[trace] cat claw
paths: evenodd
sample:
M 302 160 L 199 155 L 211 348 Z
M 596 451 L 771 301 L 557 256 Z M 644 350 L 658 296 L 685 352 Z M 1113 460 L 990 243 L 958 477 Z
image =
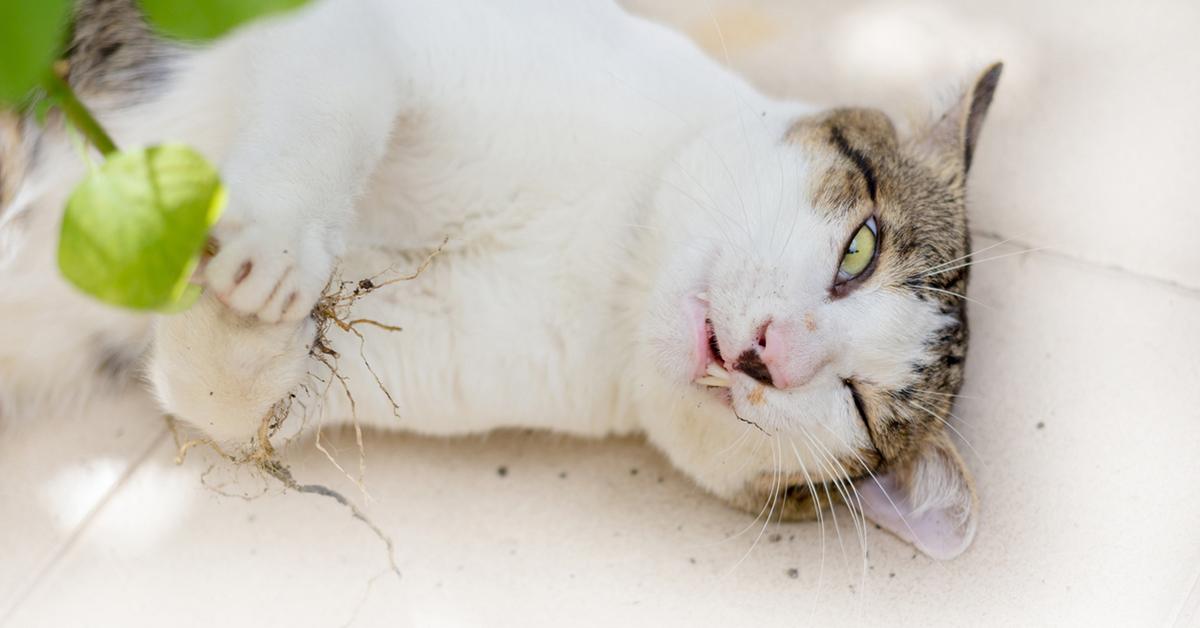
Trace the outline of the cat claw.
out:
M 237 231 L 231 238 L 222 239 L 220 250 L 207 264 L 204 270 L 204 283 L 224 305 L 241 315 L 255 317 L 265 323 L 296 322 L 307 316 L 320 296 L 332 271 L 333 257 L 315 236 L 283 239 L 255 226 Z

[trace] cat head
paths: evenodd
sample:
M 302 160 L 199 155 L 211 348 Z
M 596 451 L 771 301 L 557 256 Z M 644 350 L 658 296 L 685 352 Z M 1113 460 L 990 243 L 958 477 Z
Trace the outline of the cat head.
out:
M 700 421 L 724 423 L 770 444 L 765 453 L 752 453 L 741 471 L 694 451 L 651 434 L 673 459 L 713 490 L 745 508 L 795 515 L 812 512 L 826 485 L 845 491 L 850 505 L 933 556 L 947 559 L 966 549 L 974 534 L 977 504 L 970 476 L 946 431 L 952 403 L 961 386 L 967 346 L 966 292 L 969 248 L 964 189 L 977 140 L 1001 72 L 998 64 L 989 67 L 946 112 L 926 127 L 902 135 L 883 112 L 847 108 L 816 112 L 758 110 L 707 134 L 684 151 L 668 170 L 654 206 L 663 217 L 664 271 L 655 279 L 643 335 L 658 373 Z M 737 453 L 747 448 L 709 436 L 710 443 Z

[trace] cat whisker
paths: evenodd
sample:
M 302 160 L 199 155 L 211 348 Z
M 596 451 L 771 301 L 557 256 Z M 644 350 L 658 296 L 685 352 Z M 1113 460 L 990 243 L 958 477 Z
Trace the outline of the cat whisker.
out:
M 942 398 L 933 397 L 927 395 L 932 395 L 936 393 L 922 393 L 919 391 L 913 391 L 918 393 L 918 399 L 926 403 L 937 404 L 942 402 L 947 398 L 953 398 L 953 395 L 941 395 Z M 965 425 L 969 423 L 965 420 L 960 418 L 956 415 L 951 415 Z M 974 399 L 978 399 L 978 397 L 971 397 Z
M 785 175 L 781 156 L 779 152 L 775 150 L 775 157 L 777 168 L 777 172 L 779 183 L 777 207 L 775 213 L 775 218 L 772 230 L 772 245 L 774 242 L 774 235 L 778 231 L 779 219 L 784 211 Z M 792 212 L 792 226 L 790 227 L 788 236 L 775 259 L 779 260 L 786 251 L 796 224 L 796 219 L 800 213 Z M 765 128 L 766 124 L 764 119 L 760 116 L 759 120 L 761 125 Z
M 706 204 L 674 183 L 662 177 L 615 166 L 609 165 L 612 169 L 626 172 L 647 178 L 670 188 L 691 202 L 699 209 L 707 213 L 714 218 L 730 227 L 737 225 L 741 226 L 749 240 L 750 236 L 747 226 L 719 209 L 715 199 L 709 191 L 685 168 L 676 160 L 672 160 L 676 167 L 699 189 L 707 196 L 711 204 Z M 734 249 L 743 248 L 736 245 L 726 230 L 721 230 L 722 235 L 728 244 Z
M 779 442 L 779 437 L 771 438 L 772 450 L 773 473 L 764 509 L 771 506 L 761 528 L 751 545 L 743 555 L 730 569 L 725 575 L 730 575 L 748 558 L 758 544 L 769 525 L 779 498 L 779 492 L 782 482 L 782 446 Z M 757 516 L 754 523 L 757 523 Z
M 947 393 L 925 390 L 921 389 L 909 388 L 914 392 L 930 395 L 953 398 L 971 399 L 975 400 L 982 398 L 978 396 L 965 395 L 958 393 Z
M 802 434 L 818 448 L 818 454 L 823 456 L 831 462 L 831 466 L 835 472 L 832 476 L 836 487 L 851 515 L 862 551 L 862 569 L 860 583 L 860 587 L 865 587 L 866 575 L 869 568 L 869 561 L 866 540 L 866 527 L 861 500 L 856 487 L 849 481 L 850 475 L 848 471 L 831 451 L 823 445 L 806 429 L 802 429 Z M 849 484 L 849 491 L 844 487 Z M 852 492 L 854 499 L 849 496 Z M 819 453 L 823 450 L 824 454 Z
M 723 31 L 717 18 L 711 0 L 707 5 L 708 13 L 717 33 L 727 67 L 732 67 L 732 63 Z M 748 230 L 751 221 L 738 185 L 727 166 L 726 168 L 732 185 L 738 197 Z M 741 128 L 743 139 L 747 147 L 747 153 L 753 153 L 749 148 L 749 140 L 740 111 L 738 117 Z M 743 105 L 745 104 L 738 93 L 736 85 L 732 84 L 730 89 L 735 101 Z
M 763 517 L 767 512 L 770 501 L 768 496 L 756 517 L 742 529 L 721 541 L 723 542 L 738 538 L 756 526 L 759 519 Z M 734 473 L 740 473 L 751 460 L 755 459 L 760 448 L 763 442 L 769 440 L 765 437 L 759 439 L 750 455 L 744 458 L 742 463 Z
M 817 588 L 810 613 L 809 625 L 819 604 L 820 596 L 824 578 L 826 546 L 825 538 L 826 534 L 824 522 L 823 510 L 816 487 L 794 442 L 789 437 L 788 441 L 799 464 L 809 491 L 809 495 L 814 507 L 819 526 L 820 544 L 820 558 Z
M 878 488 L 880 492 L 888 502 L 908 532 L 911 538 L 915 539 L 919 538 L 914 529 L 875 473 L 858 452 L 856 449 L 846 446 L 845 439 L 836 433 L 831 432 L 834 438 L 838 439 L 841 443 L 859 463 Z M 940 562 L 935 561 L 935 565 L 944 570 L 945 569 Z
M 698 208 L 729 227 L 741 227 L 749 242 L 752 237 L 746 224 L 737 220 L 719 209 L 717 201 L 709 190 L 692 175 L 677 159 L 673 159 L 672 163 L 683 174 L 709 199 L 709 204 L 704 203 L 671 181 L 657 175 L 622 167 L 613 164 L 592 160 L 596 165 L 646 178 L 670 188 L 689 200 Z M 722 234 L 731 248 L 745 250 L 745 247 L 738 247 L 731 238 L 727 230 L 721 230 Z M 633 129 L 626 130 L 644 140 L 649 140 L 646 136 Z M 709 149 L 714 155 L 723 160 L 719 153 L 705 142 Z
M 718 545 L 730 542 L 748 532 L 757 525 L 759 520 L 767 511 L 769 500 L 762 504 L 762 508 L 751 522 L 740 530 L 726 537 L 703 545 Z M 743 462 L 731 473 L 735 476 L 743 471 L 750 461 L 757 459 L 758 452 L 762 447 L 762 443 L 768 439 L 764 437 L 756 439 L 755 447 L 750 451 L 750 455 L 738 455 Z M 750 424 L 742 428 L 742 435 L 739 436 L 723 450 L 733 449 L 736 444 L 739 450 L 746 444 L 737 444 L 747 437 L 755 436 L 755 430 L 752 430 Z M 720 460 L 720 456 L 714 456 L 714 465 Z
M 916 284 L 914 287 L 921 290 L 927 290 L 953 296 L 988 309 L 995 309 L 994 306 L 966 296 L 960 293 L 948 290 L 936 288 L 934 287 L 922 284 Z
M 712 193 L 675 159 L 671 162 L 698 187 L 707 197 L 714 207 L 706 207 L 697 201 L 697 205 L 726 219 L 730 223 L 734 223 L 741 227 L 747 238 L 747 242 L 752 242 L 753 237 L 749 230 L 748 222 L 739 223 L 730 216 L 721 212 L 716 208 L 718 204 Z M 662 111 L 674 117 L 684 126 L 689 126 L 693 124 L 675 111 L 630 85 L 610 70 L 608 73 L 611 79 L 625 87 L 629 92 L 637 95 L 657 107 Z M 721 164 L 733 183 L 732 173 L 722 153 L 716 150 L 708 139 L 702 138 L 702 142 L 708 150 Z M 644 134 L 629 128 L 630 132 L 645 138 Z M 748 220 L 748 215 L 742 202 L 743 215 Z M 663 178 L 642 174 L 664 182 Z M 678 190 L 678 186 L 665 182 L 673 187 Z M 739 192 L 739 202 L 741 201 Z
M 998 260 L 1019 255 L 1045 250 L 1050 247 L 1036 247 L 1015 252 L 967 262 L 965 263 L 934 271 L 927 271 L 919 275 L 921 277 L 929 276 L 949 272 L 981 263 Z
M 825 481 L 821 484 L 825 492 L 827 501 L 829 505 L 832 522 L 843 557 L 843 565 L 849 567 L 849 561 L 843 538 L 840 532 L 840 526 L 836 511 L 835 504 L 829 489 L 830 481 Z M 827 466 L 824 456 L 814 449 L 812 439 L 807 430 L 801 427 L 801 435 L 804 436 L 807 442 L 806 447 L 817 461 L 824 476 L 829 477 L 835 477 L 836 474 Z
M 760 430 L 763 436 L 755 438 L 755 444 L 749 456 L 743 457 L 741 462 L 734 471 L 736 473 L 740 473 L 745 469 L 747 465 L 757 457 L 758 453 L 761 448 L 763 443 L 767 441 L 766 434 Z M 750 433 L 753 437 L 753 432 Z
M 955 433 L 974 454 L 980 463 L 984 465 L 985 469 L 988 469 L 987 462 L 964 434 L 948 421 L 930 409 L 911 400 L 905 400 L 908 404 L 928 414 L 939 421 Z M 949 415 L 957 419 L 953 414 Z
M 716 453 L 714 457 L 720 457 L 725 453 L 739 445 L 746 437 L 751 429 L 751 425 L 746 425 L 738 437 L 733 440 L 730 444 Z
M 975 251 L 970 252 L 962 256 L 941 263 L 924 270 L 920 273 L 929 273 L 939 269 L 945 266 L 948 266 L 971 257 L 982 253 L 1000 246 L 1011 241 L 1011 239 L 1006 239 Z

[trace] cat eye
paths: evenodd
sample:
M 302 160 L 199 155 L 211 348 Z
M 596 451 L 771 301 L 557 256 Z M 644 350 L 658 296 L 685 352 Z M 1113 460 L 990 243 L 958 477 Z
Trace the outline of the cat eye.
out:
M 861 276 L 871 265 L 875 258 L 878 232 L 875 217 L 870 217 L 862 224 L 849 243 L 844 253 L 838 272 L 835 285 L 842 284 Z

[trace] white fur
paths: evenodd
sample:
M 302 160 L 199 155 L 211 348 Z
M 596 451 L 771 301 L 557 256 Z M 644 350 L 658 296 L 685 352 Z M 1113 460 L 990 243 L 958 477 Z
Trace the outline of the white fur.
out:
M 359 338 L 334 328 L 330 338 L 364 423 L 440 435 L 475 433 L 505 426 L 544 428 L 590 436 L 640 431 L 703 486 L 727 498 L 774 470 L 831 478 L 813 446 L 839 456 L 869 441 L 841 380 L 853 374 L 893 385 L 908 377 L 908 365 L 923 356 L 922 337 L 942 323 L 931 307 L 905 294 L 865 291 L 831 303 L 825 296 L 854 222 L 830 224 L 804 200 L 810 168 L 800 148 L 782 141 L 789 124 L 813 108 L 770 101 L 675 33 L 626 14 L 611 3 L 578 0 L 468 1 L 326 0 L 298 14 L 252 27 L 186 60 L 168 94 L 144 107 L 105 114 L 118 142 L 128 145 L 170 139 L 192 142 L 221 165 L 232 199 L 216 235 L 223 247 L 205 271 L 207 301 L 184 315 L 159 319 L 149 373 L 164 408 L 227 440 L 249 438 L 267 408 L 290 390 L 324 397 L 324 422 L 350 420 L 350 406 L 340 388 L 305 378 L 305 371 L 329 379 L 322 366 L 305 357 L 312 322 L 304 318 L 340 257 L 340 276 L 354 281 L 391 268 L 406 273 L 448 236 L 448 247 L 419 279 L 386 287 L 356 304 L 354 315 L 404 327 L 398 334 L 366 325 L 364 354 L 400 407 L 396 414 L 359 357 Z M 64 148 L 45 157 L 28 184 L 41 190 L 26 248 L 1 267 L 0 367 L 7 397 L 61 367 L 89 334 L 102 333 L 118 342 L 144 343 L 147 321 L 72 296 L 53 272 L 55 209 L 79 171 L 74 154 Z M 707 290 L 718 334 L 732 343 L 749 343 L 763 319 L 816 321 L 813 338 L 833 360 L 802 389 L 765 391 L 761 406 L 746 400 L 759 384 L 735 374 L 731 393 L 739 415 L 798 444 L 777 454 L 763 435 L 690 380 L 691 346 L 684 328 L 683 301 Z M 248 261 L 254 270 L 239 286 L 233 280 Z

